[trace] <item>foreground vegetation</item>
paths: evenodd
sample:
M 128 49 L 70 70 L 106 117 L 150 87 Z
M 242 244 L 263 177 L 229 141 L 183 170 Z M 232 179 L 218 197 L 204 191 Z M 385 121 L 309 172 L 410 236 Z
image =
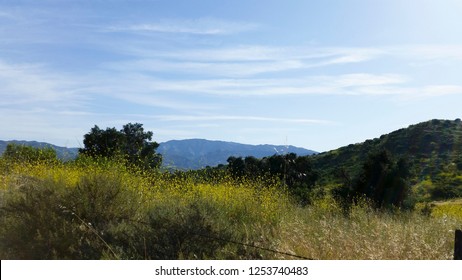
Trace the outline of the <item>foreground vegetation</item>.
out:
M 74 162 L 64 163 L 55 161 L 17 162 L 0 159 L 0 258 L 5 259 L 277 259 L 296 258 L 273 252 L 278 251 L 315 259 L 451 259 L 453 251 L 453 230 L 462 226 L 462 211 L 446 210 L 458 204 L 422 205 L 413 210 L 404 211 L 394 208 L 380 210 L 362 199 L 346 210 L 328 195 L 320 197 L 303 207 L 296 203 L 278 178 L 235 179 L 225 172 L 199 176 L 195 173 L 163 173 L 128 166 L 121 160 L 117 161 L 82 157 Z
M 455 228 L 462 228 L 462 201 L 456 198 L 462 197 L 461 121 L 440 121 L 436 120 L 394 133 L 380 139 L 314 157 L 299 157 L 294 154 L 276 155 L 262 159 L 229 157 L 228 165 L 194 171 L 161 172 L 162 157 L 155 151 L 159 144 L 151 141 L 153 132 L 145 132 L 141 124 L 126 124 L 120 131 L 114 128 L 100 129 L 97 125 L 84 137 L 84 148 L 80 149 L 78 159 L 66 162 L 58 161 L 55 150 L 48 148 L 42 149 L 10 144 L 0 159 L 0 258 L 5 259 L 276 259 L 297 258 L 320 259 L 452 259 Z M 410 144 L 402 139 L 421 139 Z M 361 156 L 362 160 L 351 161 L 354 155 Z M 398 148 L 408 152 L 393 152 Z M 449 137 L 438 138 L 441 133 Z

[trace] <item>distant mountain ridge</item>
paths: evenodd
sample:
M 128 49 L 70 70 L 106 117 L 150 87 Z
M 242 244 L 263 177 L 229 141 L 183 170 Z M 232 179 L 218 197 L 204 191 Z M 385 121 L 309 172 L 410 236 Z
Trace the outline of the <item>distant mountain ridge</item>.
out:
M 442 120 L 434 119 L 391 132 L 374 139 L 367 140 L 361 143 L 353 144 L 323 153 L 317 153 L 311 150 L 291 146 L 275 145 L 248 145 L 231 142 L 206 140 L 202 139 L 174 140 L 161 143 L 157 151 L 163 155 L 163 167 L 177 169 L 199 169 L 208 166 L 214 166 L 227 163 L 227 159 L 231 156 L 240 157 L 253 156 L 257 158 L 261 158 L 278 154 L 295 153 L 300 156 L 311 155 L 314 168 L 332 176 L 342 169 L 352 174 L 357 173 L 364 161 L 371 152 L 384 149 L 396 156 L 405 158 L 414 166 L 413 171 L 416 177 L 423 178 L 440 170 L 445 165 L 452 163 L 462 167 L 462 123 L 461 119 L 451 120 Z M 48 143 L 32 141 L 0 141 L 0 155 L 4 151 L 8 143 L 28 145 L 35 147 L 51 147 L 55 149 L 59 158 L 66 160 L 75 158 L 78 153 L 78 148 L 68 148 L 56 146 Z
M 4 141 L 0 140 L 0 156 L 4 152 L 8 144 L 12 143 L 14 144 L 30 146 L 37 148 L 42 148 L 49 147 L 53 148 L 56 152 L 59 159 L 66 160 L 71 160 L 76 158 L 78 154 L 78 148 L 70 148 L 58 146 L 48 143 L 44 142 L 30 141 L 18 140 L 14 140 Z
M 295 153 L 300 156 L 316 154 L 316 152 L 306 149 L 292 146 L 272 145 L 251 145 L 232 142 L 220 141 L 214 141 L 202 139 L 188 139 L 186 140 L 173 140 L 161 143 L 157 150 L 163 157 L 163 166 L 167 168 L 176 169 L 199 169 L 208 166 L 216 166 L 220 164 L 226 164 L 227 160 L 230 156 L 243 157 L 252 156 L 259 158 L 276 154 Z M 19 140 L 3 141 L 0 140 L 0 155 L 3 153 L 9 143 L 13 143 L 21 145 L 26 145 L 38 148 L 50 147 L 56 150 L 58 158 L 65 160 L 71 160 L 78 156 L 78 148 L 70 148 L 62 147 L 43 142 L 31 141 L 17 141 Z
M 214 141 L 202 139 L 190 139 L 186 140 L 173 140 L 161 143 L 157 151 L 163 155 L 163 166 L 183 169 L 200 169 L 209 166 L 216 166 L 220 164 L 226 164 L 227 160 L 230 156 L 241 157 L 254 156 L 252 157 L 261 158 L 276 154 L 295 153 L 301 156 L 316 154 L 316 152 L 311 150 L 292 146 L 274 145 L 255 145 L 243 144 L 232 142 L 218 141 Z

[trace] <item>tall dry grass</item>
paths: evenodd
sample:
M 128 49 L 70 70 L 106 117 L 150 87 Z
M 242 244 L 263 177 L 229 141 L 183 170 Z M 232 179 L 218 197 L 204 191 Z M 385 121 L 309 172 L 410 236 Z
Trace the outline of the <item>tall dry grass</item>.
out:
M 437 217 L 423 215 L 419 212 L 401 211 L 378 211 L 369 206 L 366 202 L 353 206 L 349 213 L 345 214 L 341 208 L 331 199 L 324 199 L 307 208 L 293 208 L 293 215 L 288 215 L 282 223 L 278 250 L 288 251 L 314 259 L 383 260 L 397 259 L 402 260 L 437 260 L 452 259 L 454 242 L 454 229 L 462 227 L 462 218 L 445 216 Z

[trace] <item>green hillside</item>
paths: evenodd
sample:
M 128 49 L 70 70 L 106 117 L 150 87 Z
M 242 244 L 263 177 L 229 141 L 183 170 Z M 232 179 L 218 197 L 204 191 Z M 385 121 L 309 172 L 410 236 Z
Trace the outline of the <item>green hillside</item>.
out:
M 313 164 L 315 168 L 321 172 L 325 180 L 333 180 L 339 172 L 345 172 L 354 177 L 360 170 L 362 165 L 370 153 L 382 150 L 387 150 L 395 157 L 407 159 L 411 169 L 412 179 L 414 183 L 439 175 L 446 167 L 453 165 L 457 170 L 462 170 L 462 123 L 460 119 L 452 120 L 439 120 L 435 119 L 430 121 L 420 123 L 383 135 L 379 138 L 372 139 L 358 144 L 353 144 L 334 150 L 312 156 Z

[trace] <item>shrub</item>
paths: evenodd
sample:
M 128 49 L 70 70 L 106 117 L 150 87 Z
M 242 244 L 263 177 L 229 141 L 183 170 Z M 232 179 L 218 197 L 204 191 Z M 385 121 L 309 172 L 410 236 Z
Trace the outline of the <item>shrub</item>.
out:
M 77 186 L 70 186 L 61 181 L 23 177 L 6 191 L 2 197 L 0 246 L 6 258 L 29 259 L 97 259 L 107 256 L 114 258 L 119 257 L 109 244 L 113 234 L 112 231 L 115 225 L 134 217 L 136 202 L 133 195 L 129 194 L 118 179 L 99 174 L 92 177 L 83 177 Z
M 127 168 L 125 164 L 103 160 L 92 161 L 88 157 L 77 162 L 55 165 L 42 164 L 26 165 L 19 164 L 0 166 L 2 181 L 0 192 L 0 257 L 4 259 L 100 259 L 104 258 L 129 259 L 245 259 L 266 258 L 263 251 L 239 243 L 270 247 L 272 238 L 277 232 L 281 215 L 287 202 L 287 196 L 269 183 L 262 180 L 235 180 L 221 176 L 218 180 L 203 180 L 187 175 L 181 177 Z
M 75 245 L 81 242 L 79 236 L 81 233 L 78 224 L 74 224 L 71 217 L 63 211 L 62 204 L 65 194 L 65 186 L 50 180 L 43 180 L 27 177 L 22 177 L 17 180 L 17 185 L 13 186 L 3 194 L 2 198 L 0 228 L 0 245 L 2 258 L 25 259 L 47 259 L 78 258 L 79 248 Z
M 148 213 L 146 230 L 143 237 L 145 244 L 146 256 L 151 259 L 201 259 L 214 258 L 217 254 L 218 250 L 226 244 L 223 240 L 229 239 L 230 233 L 225 229 L 220 230 L 214 229 L 211 221 L 207 219 L 204 212 L 195 203 L 185 205 L 155 205 Z
M 451 199 L 454 198 L 462 197 L 462 185 L 456 186 L 438 184 L 438 185 L 433 186 L 429 191 L 432 199 L 437 200 Z
M 52 163 L 58 161 L 56 152 L 52 147 L 36 148 L 31 146 L 21 145 L 11 143 L 7 145 L 7 146 L 2 156 L 5 160 L 14 162 L 23 163 L 36 163 L 45 162 Z

